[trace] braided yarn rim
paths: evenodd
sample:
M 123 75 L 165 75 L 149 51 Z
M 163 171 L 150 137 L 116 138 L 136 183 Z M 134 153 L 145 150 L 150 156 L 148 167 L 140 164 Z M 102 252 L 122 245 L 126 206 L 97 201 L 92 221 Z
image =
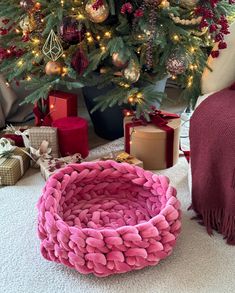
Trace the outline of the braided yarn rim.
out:
M 41 241 L 41 254 L 48 260 L 60 263 L 75 269 L 81 273 L 86 274 L 92 273 L 101 278 L 112 274 L 121 273 L 143 268 L 150 265 L 155 265 L 171 254 L 181 229 L 181 217 L 180 204 L 176 196 L 176 190 L 169 184 L 169 180 L 166 176 L 156 175 L 139 167 L 124 163 L 119 163 L 112 161 L 102 161 L 68 165 L 60 170 L 47 181 L 37 205 L 38 209 L 38 234 Z

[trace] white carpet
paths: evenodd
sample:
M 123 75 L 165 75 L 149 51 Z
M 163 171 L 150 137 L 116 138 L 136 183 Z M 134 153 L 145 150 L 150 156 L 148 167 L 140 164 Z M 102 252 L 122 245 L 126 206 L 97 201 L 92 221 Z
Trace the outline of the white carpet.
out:
M 187 183 L 187 174 L 188 166 L 183 156 L 176 166 L 162 173 L 170 177 L 172 183 L 178 190 L 178 196 L 182 203 L 183 215 L 183 224 L 182 233 L 172 256 L 155 267 L 150 267 L 143 270 L 101 279 L 91 276 L 84 276 L 62 265 L 46 261 L 41 256 L 39 250 L 39 241 L 36 234 L 36 222 L 37 212 L 35 206 L 45 182 L 36 170 L 29 170 L 22 180 L 14 187 L 3 187 L 0 191 L 0 293 L 9 293 L 101 293 L 112 292 L 125 293 L 129 292 L 138 293 L 184 293 L 199 292 L 206 293 L 215 292 L 235 293 L 235 248 L 226 245 L 221 236 L 217 235 L 211 238 L 206 234 L 205 228 L 190 220 L 192 213 L 187 211 L 190 201 Z M 91 152 L 94 157 L 99 153 L 103 155 L 111 150 L 119 150 L 121 146 L 121 140 Z

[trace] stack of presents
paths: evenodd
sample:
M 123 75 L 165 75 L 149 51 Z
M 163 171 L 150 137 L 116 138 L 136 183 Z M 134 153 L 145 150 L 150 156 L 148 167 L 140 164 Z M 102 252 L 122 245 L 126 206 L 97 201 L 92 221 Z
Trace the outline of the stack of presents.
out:
M 89 153 L 88 140 L 88 122 L 83 118 L 77 116 L 77 95 L 58 91 L 54 91 L 49 94 L 49 98 L 34 106 L 35 122 L 35 126 L 23 127 L 14 127 L 10 125 L 5 129 L 4 134 L 0 140 L 0 185 L 14 185 L 24 174 L 29 167 L 38 168 L 46 181 L 53 174 L 66 165 L 72 163 L 79 163 L 86 161 Z M 148 121 L 141 119 L 135 119 L 129 112 L 124 119 L 124 138 L 123 152 L 115 153 L 98 159 L 103 160 L 111 159 L 121 163 L 125 162 L 139 166 L 149 170 L 157 170 L 172 167 L 177 161 L 179 154 L 179 145 L 180 117 L 174 114 L 153 110 Z

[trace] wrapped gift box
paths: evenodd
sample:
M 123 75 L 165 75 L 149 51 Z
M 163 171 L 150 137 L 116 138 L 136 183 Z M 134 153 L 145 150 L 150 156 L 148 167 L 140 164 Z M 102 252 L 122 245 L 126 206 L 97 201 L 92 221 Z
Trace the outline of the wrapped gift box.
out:
M 59 157 L 58 137 L 57 136 L 57 129 L 52 127 L 47 127 L 41 126 L 43 127 L 34 127 L 30 129 L 29 130 L 29 138 L 31 147 L 37 150 L 38 149 L 39 149 L 43 141 L 47 141 L 49 142 L 49 146 L 51 149 L 51 156 L 55 157 L 55 158 Z
M 101 157 L 93 161 L 100 161 L 113 160 L 119 163 L 127 163 L 132 164 L 136 166 L 142 167 L 143 169 L 143 162 L 136 158 L 137 157 L 132 156 L 124 151 L 122 152 L 118 151 L 120 152 L 113 152 L 109 154 L 106 156 Z
M 68 117 L 66 118 L 62 118 L 57 120 L 53 122 L 52 126 L 57 128 L 58 130 L 59 146 L 60 152 L 63 157 L 79 153 L 81 154 L 83 158 L 87 157 L 89 152 L 88 145 L 88 121 L 80 117 Z
M 28 132 L 28 128 L 30 127 L 26 126 L 16 127 L 12 125 L 9 125 L 3 130 L 4 132 L 5 133 L 1 136 L 3 137 L 14 142 L 14 145 L 18 147 L 24 147 L 28 148 L 29 147 Z
M 43 177 L 46 180 L 60 169 L 71 163 L 81 163 L 82 159 L 80 154 L 74 154 L 73 156 L 69 156 L 61 158 L 57 158 L 44 160 L 40 162 L 40 170 Z
M 16 148 L 9 157 L 4 157 L 0 158 L 0 185 L 15 185 L 17 182 L 24 174 L 29 167 L 30 163 L 30 159 L 29 156 L 23 151 L 28 151 L 28 149 L 24 148 Z
M 61 118 L 73 116 L 77 116 L 77 95 L 70 93 L 59 91 L 51 91 L 49 95 L 49 110 L 52 121 L 54 121 Z
M 159 115 L 155 121 L 156 124 L 152 123 L 144 123 L 141 121 L 133 121 L 133 117 L 124 117 L 125 142 L 125 148 L 127 152 L 143 161 L 144 168 L 150 170 L 159 170 L 169 168 L 176 164 L 178 160 L 179 156 L 179 147 L 180 129 L 181 121 L 178 115 L 167 113 L 168 115 L 163 115 L 163 118 Z M 160 127 L 155 125 L 159 123 Z M 168 132 L 166 131 L 170 131 L 170 137 Z

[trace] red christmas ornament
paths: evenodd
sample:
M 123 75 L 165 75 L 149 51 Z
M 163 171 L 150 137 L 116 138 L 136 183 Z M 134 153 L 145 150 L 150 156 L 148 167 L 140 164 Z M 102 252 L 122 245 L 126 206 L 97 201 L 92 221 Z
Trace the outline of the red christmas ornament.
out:
M 74 70 L 79 74 L 77 75 L 82 75 L 85 70 L 88 66 L 89 65 L 89 61 L 86 55 L 82 49 L 83 48 L 79 48 L 75 53 L 72 58 L 71 65 Z
M 79 43 L 82 42 L 85 37 L 86 29 L 83 23 L 79 22 L 74 18 L 70 17 L 65 17 L 62 22 L 62 23 L 59 28 L 59 33 L 63 41 L 70 44 L 70 45 L 74 45 Z

